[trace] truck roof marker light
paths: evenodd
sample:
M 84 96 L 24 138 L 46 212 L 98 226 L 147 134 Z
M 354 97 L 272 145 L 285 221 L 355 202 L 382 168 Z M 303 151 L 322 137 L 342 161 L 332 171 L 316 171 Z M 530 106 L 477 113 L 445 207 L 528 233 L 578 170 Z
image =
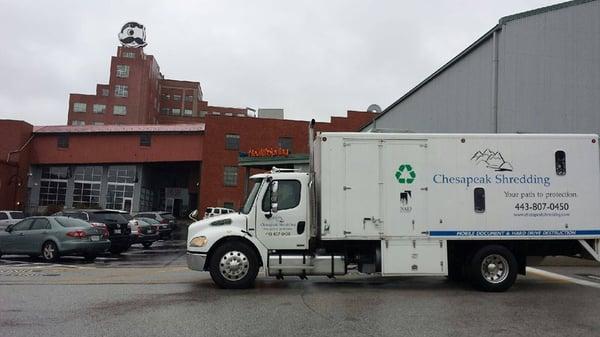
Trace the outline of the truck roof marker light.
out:
M 592 139 L 592 143 L 596 143 L 596 139 Z
M 324 142 L 327 141 L 327 137 L 322 137 L 322 141 Z
M 466 142 L 465 138 L 461 138 L 461 143 L 465 143 Z

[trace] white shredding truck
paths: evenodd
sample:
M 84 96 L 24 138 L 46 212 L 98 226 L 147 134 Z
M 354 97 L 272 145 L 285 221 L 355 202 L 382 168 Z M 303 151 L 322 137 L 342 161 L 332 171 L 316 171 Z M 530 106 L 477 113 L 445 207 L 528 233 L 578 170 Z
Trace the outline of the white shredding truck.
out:
M 265 275 L 282 279 L 286 276 L 305 278 L 312 275 L 334 276 L 347 274 L 348 269 L 355 269 L 362 273 L 386 276 L 418 275 L 423 276 L 443 276 L 470 281 L 476 288 L 486 291 L 504 291 L 514 283 L 518 274 L 525 274 L 528 259 L 546 256 L 569 256 L 600 260 L 600 161 L 597 135 L 521 134 L 413 134 L 391 133 L 321 133 L 315 136 L 310 127 L 311 159 L 310 172 L 277 169 L 250 177 L 251 188 L 240 212 L 194 222 L 188 229 L 187 264 L 191 270 L 208 271 L 218 287 L 243 288 L 252 286 L 261 267 Z

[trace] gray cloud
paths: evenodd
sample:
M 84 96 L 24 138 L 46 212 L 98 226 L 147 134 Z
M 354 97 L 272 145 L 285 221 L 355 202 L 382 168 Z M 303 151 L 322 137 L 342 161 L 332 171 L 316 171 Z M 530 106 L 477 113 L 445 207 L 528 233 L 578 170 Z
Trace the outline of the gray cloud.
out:
M 555 3 L 541 0 L 470 1 L 261 1 L 120 1 L 0 1 L 4 17 L 0 24 L 0 68 L 3 80 L 0 84 L 0 118 L 23 119 L 35 124 L 65 124 L 69 92 L 94 93 L 96 83 L 107 83 L 110 60 L 118 45 L 116 36 L 123 22 L 135 20 L 146 25 L 149 45 L 144 50 L 156 57 L 166 78 L 200 81 L 207 100 L 214 105 L 245 107 L 280 107 L 286 110 L 286 118 L 327 120 L 331 115 L 344 115 L 347 109 L 364 109 L 371 103 L 387 106 L 496 24 L 499 17 Z

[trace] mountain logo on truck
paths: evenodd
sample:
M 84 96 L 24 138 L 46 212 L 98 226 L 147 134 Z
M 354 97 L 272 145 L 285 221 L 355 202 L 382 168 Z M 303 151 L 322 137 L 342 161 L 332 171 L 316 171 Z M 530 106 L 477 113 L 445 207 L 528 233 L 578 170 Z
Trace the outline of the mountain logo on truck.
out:
M 513 167 L 511 163 L 505 160 L 502 154 L 498 151 L 493 151 L 488 148 L 483 151 L 479 151 L 475 152 L 471 159 L 477 165 L 483 164 L 488 168 L 492 169 L 495 171 L 513 171 Z
M 413 183 L 416 177 L 416 173 L 415 172 L 410 164 L 401 164 L 395 174 L 396 179 L 397 179 L 400 184 L 409 184 Z

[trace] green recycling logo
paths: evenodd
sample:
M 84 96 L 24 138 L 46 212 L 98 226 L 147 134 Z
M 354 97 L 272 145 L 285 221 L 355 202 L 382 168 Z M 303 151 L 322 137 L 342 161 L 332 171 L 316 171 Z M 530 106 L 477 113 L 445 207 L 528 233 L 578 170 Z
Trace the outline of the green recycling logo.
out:
M 397 179 L 400 184 L 409 184 L 413 183 L 416 177 L 416 173 L 415 172 L 410 164 L 401 164 L 395 174 L 396 179 Z

